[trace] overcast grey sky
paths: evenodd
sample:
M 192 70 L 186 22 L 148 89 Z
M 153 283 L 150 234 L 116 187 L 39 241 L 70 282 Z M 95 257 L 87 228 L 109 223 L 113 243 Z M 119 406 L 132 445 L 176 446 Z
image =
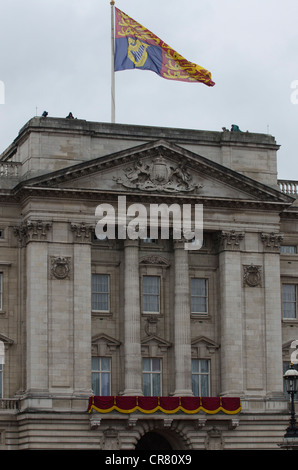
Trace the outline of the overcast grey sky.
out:
M 238 124 L 241 130 L 273 134 L 281 147 L 278 153 L 279 178 L 298 179 L 297 123 L 298 105 L 291 102 L 291 97 L 298 99 L 298 0 L 292 0 L 164 0 L 116 0 L 116 6 L 154 33 L 187 59 L 209 69 L 216 84 L 213 88 L 200 84 L 172 82 L 159 77 L 153 72 L 136 70 L 116 72 L 116 122 L 123 123 L 221 131 L 223 126 L 230 128 L 231 123 Z M 0 8 L 0 80 L 5 86 L 5 103 L 0 105 L 0 153 L 12 142 L 21 127 L 31 118 L 47 110 L 50 116 L 65 117 L 71 110 L 75 117 L 92 121 L 110 122 L 111 116 L 111 69 L 110 0 L 2 0 Z M 297 94 L 290 86 L 297 79 Z

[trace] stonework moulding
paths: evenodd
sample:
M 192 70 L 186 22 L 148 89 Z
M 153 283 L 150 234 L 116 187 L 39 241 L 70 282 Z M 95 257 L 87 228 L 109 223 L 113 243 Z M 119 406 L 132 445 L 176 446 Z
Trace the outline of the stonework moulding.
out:
M 41 221 L 39 220 L 35 221 L 31 221 L 27 221 L 18 226 L 14 227 L 14 233 L 17 238 L 22 245 L 26 245 L 29 241 L 48 241 L 48 234 L 52 226 L 52 222 Z
M 280 252 L 280 246 L 283 239 L 283 234 L 281 233 L 277 233 L 271 232 L 273 233 L 261 233 L 260 236 L 263 243 L 264 249 L 265 251 L 274 252 Z
M 72 232 L 73 232 L 74 236 L 74 240 L 75 242 L 84 243 L 91 243 L 92 239 L 92 236 L 95 228 L 94 225 L 87 224 L 83 223 L 71 223 L 70 226 Z
M 150 255 L 143 257 L 140 261 L 140 265 L 157 265 L 165 267 L 167 267 L 169 266 L 168 262 L 165 258 L 155 255 Z
M 219 251 L 228 250 L 235 251 L 240 250 L 240 244 L 241 240 L 243 240 L 245 235 L 244 232 L 237 232 L 233 230 L 231 231 L 223 231 L 219 233 L 218 234 L 217 238 L 218 246 Z
M 155 157 L 151 163 L 149 164 L 142 162 L 139 158 L 133 165 L 128 167 L 124 170 L 122 178 L 113 178 L 117 183 L 127 188 L 139 189 L 144 191 L 173 193 L 178 192 L 195 192 L 202 188 L 201 184 L 193 182 L 191 173 L 186 168 L 186 163 L 180 163 L 174 166 L 168 163 L 163 156 L 161 150 L 159 150 L 159 155 Z
M 252 265 L 243 265 L 243 284 L 245 288 L 245 286 L 252 287 L 261 287 L 262 285 L 262 267 L 251 264 Z
M 70 279 L 71 265 L 71 258 L 69 257 L 57 257 L 51 256 L 50 259 L 50 270 L 51 278 L 61 280 L 66 279 Z

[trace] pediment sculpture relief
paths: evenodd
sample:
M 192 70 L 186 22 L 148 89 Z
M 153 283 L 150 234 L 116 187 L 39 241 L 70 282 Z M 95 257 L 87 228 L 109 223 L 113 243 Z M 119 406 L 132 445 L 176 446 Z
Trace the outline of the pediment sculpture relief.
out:
M 162 156 L 158 156 L 149 164 L 143 162 L 138 160 L 131 166 L 126 168 L 123 172 L 123 177 L 113 179 L 118 183 L 127 188 L 139 189 L 146 191 L 162 191 L 170 193 L 177 192 L 193 192 L 203 187 L 202 185 L 193 182 L 193 179 L 184 162 L 174 166 L 165 161 L 165 160 Z

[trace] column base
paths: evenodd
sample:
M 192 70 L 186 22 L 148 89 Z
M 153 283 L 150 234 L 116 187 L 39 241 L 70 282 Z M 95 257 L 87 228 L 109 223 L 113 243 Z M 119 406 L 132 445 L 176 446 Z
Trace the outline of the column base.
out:
M 186 389 L 182 389 L 180 390 L 176 390 L 173 394 L 172 396 L 178 397 L 185 396 L 193 396 L 193 394 L 192 390 Z
M 122 393 L 120 394 L 123 396 L 143 396 L 143 391 L 140 389 L 127 389 Z

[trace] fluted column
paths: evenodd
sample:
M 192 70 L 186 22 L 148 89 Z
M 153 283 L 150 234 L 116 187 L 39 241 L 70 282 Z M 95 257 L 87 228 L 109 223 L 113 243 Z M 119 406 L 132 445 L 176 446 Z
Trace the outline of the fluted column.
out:
M 48 236 L 52 227 L 50 223 L 42 221 L 34 221 L 30 220 L 15 228 L 15 234 L 18 238 L 21 246 L 26 248 L 26 391 L 32 394 L 48 393 L 49 384 L 48 367 L 48 268 Z
M 73 283 L 74 287 L 73 300 L 73 335 L 74 355 L 73 359 L 74 387 L 74 393 L 78 395 L 86 395 L 90 394 L 91 388 L 91 301 L 91 241 L 93 226 L 82 223 L 83 224 L 72 224 L 71 228 L 74 237 L 73 254 L 74 262 Z
M 130 240 L 128 239 L 124 241 L 124 332 L 124 391 L 123 395 L 142 395 L 142 380 L 141 357 L 140 330 L 140 298 L 139 275 L 139 255 L 138 240 Z
M 232 232 L 222 232 L 219 236 L 219 262 L 220 284 L 221 342 L 221 393 L 224 395 L 238 395 L 242 393 L 243 389 L 243 358 L 242 325 L 243 321 L 242 316 L 242 300 L 241 295 L 242 289 L 241 278 L 242 280 L 240 250 L 240 242 L 245 237 L 243 233 L 231 231 Z
M 264 281 L 265 293 L 265 320 L 266 342 L 265 365 L 266 377 L 267 395 L 272 396 L 276 395 L 280 396 L 283 392 L 282 365 L 281 350 L 282 352 L 281 312 L 280 283 L 280 244 L 283 238 L 282 234 L 276 233 L 262 233 L 261 238 L 264 250 L 264 271 L 265 277 Z
M 184 242 L 176 241 L 174 245 L 175 271 L 175 293 L 174 316 L 174 340 L 175 362 L 175 388 L 174 395 L 179 396 L 192 395 L 191 376 L 191 345 L 190 322 L 189 286 L 188 251 L 184 249 Z

